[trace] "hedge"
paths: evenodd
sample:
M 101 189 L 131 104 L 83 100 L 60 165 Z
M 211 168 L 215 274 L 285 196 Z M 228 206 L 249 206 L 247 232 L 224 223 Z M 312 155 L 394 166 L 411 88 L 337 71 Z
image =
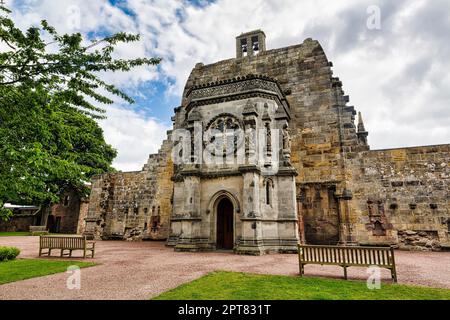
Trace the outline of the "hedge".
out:
M 20 254 L 20 250 L 18 248 L 14 247 L 0 247 L 0 262 L 4 261 L 13 260 Z

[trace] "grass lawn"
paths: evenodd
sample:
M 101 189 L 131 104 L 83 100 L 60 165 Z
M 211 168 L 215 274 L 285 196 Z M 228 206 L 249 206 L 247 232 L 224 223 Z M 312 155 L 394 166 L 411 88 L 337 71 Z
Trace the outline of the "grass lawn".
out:
M 74 265 L 76 265 L 82 268 L 96 265 L 96 263 L 75 261 L 55 261 L 40 259 L 19 259 L 0 263 L 0 285 L 7 283 L 46 275 L 63 272 L 67 271 L 67 267 Z
M 18 236 L 31 236 L 31 233 L 29 232 L 0 232 L 0 237 Z M 74 234 L 70 234 L 54 233 L 50 233 L 48 234 L 45 235 L 65 236 L 74 236 Z
M 259 275 L 242 273 L 218 271 L 166 292 L 154 298 L 158 300 L 276 300 L 412 300 L 439 299 L 450 300 L 450 290 L 402 285 L 382 284 L 380 290 L 369 290 L 364 281 L 339 280 L 333 279 L 269 275 Z
M 0 232 L 0 237 L 17 236 L 28 236 L 31 234 L 28 232 Z

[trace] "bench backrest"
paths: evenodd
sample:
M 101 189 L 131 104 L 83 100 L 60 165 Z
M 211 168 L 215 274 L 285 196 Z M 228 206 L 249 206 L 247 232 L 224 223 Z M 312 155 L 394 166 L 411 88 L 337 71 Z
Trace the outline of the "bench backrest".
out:
M 71 249 L 83 249 L 86 244 L 86 237 L 82 236 L 40 236 L 40 248 Z
M 300 245 L 298 246 L 299 252 L 299 261 L 306 263 L 321 263 L 328 264 L 351 265 L 361 265 L 369 266 L 373 265 L 384 266 L 391 266 L 395 265 L 393 248 L 385 247 L 352 247 L 330 246 Z

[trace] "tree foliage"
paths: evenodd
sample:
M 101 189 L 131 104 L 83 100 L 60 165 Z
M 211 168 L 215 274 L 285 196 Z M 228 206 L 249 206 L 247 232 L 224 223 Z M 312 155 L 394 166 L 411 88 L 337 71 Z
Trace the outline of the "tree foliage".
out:
M 127 72 L 138 66 L 158 64 L 160 60 L 156 58 L 118 59 L 113 57 L 115 49 L 119 43 L 128 43 L 140 40 L 138 35 L 120 33 L 87 43 L 79 33 L 59 35 L 46 21 L 42 21 L 40 27 L 32 27 L 24 32 L 15 26 L 8 9 L 0 6 L 0 46 L 8 48 L 0 52 L 0 218 L 4 219 L 11 213 L 2 208 L 5 202 L 47 205 L 58 201 L 62 191 L 69 186 L 79 191 L 80 195 L 86 195 L 87 191 L 85 185 L 92 175 L 112 170 L 111 164 L 117 152 L 105 142 L 102 131 L 95 120 L 104 118 L 105 110 L 97 105 L 113 103 L 111 96 L 117 96 L 131 103 L 133 99 L 117 87 L 102 80 L 100 73 L 110 71 Z

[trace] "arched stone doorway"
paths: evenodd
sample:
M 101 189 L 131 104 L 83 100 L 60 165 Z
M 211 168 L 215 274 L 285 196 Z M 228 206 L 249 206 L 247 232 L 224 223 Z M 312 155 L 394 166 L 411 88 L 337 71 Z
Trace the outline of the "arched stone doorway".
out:
M 216 241 L 216 245 L 217 249 L 233 249 L 234 245 L 234 209 L 233 204 L 228 197 L 224 197 L 220 199 L 219 198 L 216 208 L 217 217 L 216 222 L 216 234 L 217 238 Z

